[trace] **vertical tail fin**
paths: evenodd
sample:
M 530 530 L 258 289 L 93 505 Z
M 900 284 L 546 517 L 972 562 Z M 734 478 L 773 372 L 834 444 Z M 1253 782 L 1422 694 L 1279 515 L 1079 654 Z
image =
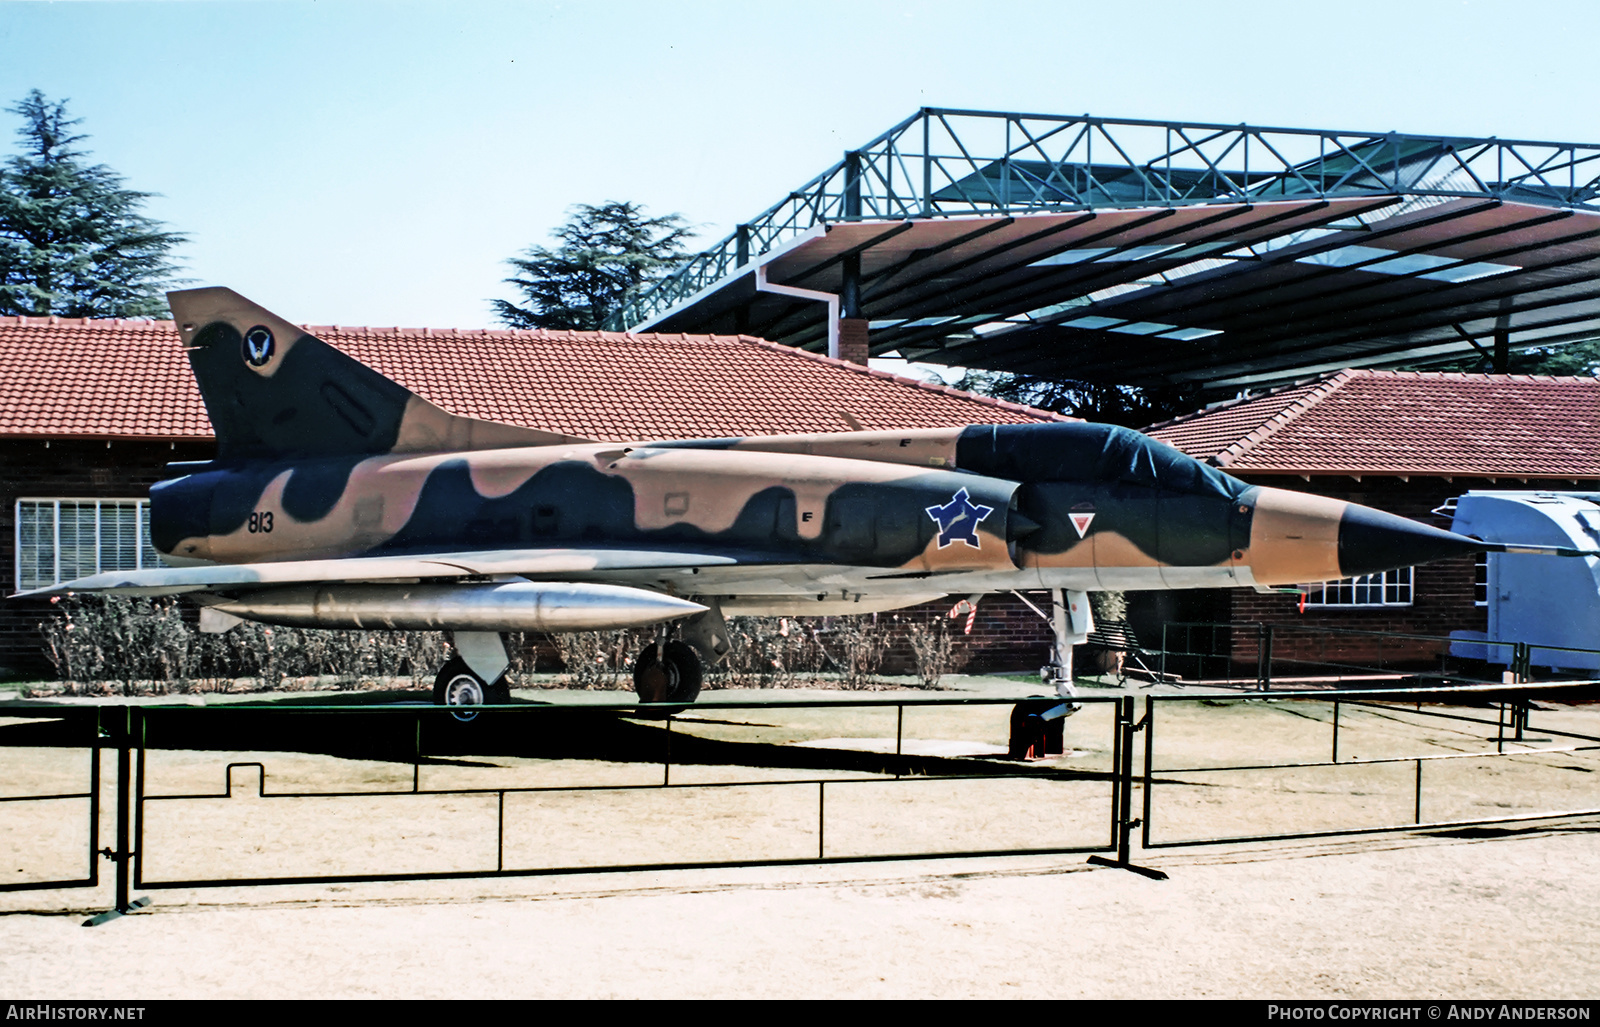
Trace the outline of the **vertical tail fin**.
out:
M 225 460 L 357 456 L 530 446 L 579 441 L 573 437 L 452 415 L 356 360 L 225 287 L 168 292 L 168 299 L 218 440 L 218 458 Z

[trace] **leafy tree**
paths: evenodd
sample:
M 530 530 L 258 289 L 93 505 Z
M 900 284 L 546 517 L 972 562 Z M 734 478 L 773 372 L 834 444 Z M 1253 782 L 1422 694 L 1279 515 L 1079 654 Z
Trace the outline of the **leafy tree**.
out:
M 22 152 L 9 158 L 0 170 L 0 314 L 81 317 L 168 317 L 163 294 L 177 268 L 169 259 L 170 250 L 187 239 L 139 213 L 149 194 L 123 188 L 123 178 L 105 165 L 89 165 L 84 152 L 71 147 L 87 137 L 69 133 L 81 120 L 67 118 L 65 101 L 48 101 L 37 88 L 8 110 L 21 116 Z
M 1195 388 L 1154 388 L 1096 383 L 1070 379 L 1055 379 L 970 369 L 956 387 L 966 390 L 1090 420 L 1141 428 L 1200 409 L 1202 400 Z M 1573 376 L 1600 376 L 1600 339 L 1511 353 L 1508 373 L 1532 375 Z M 1487 358 L 1473 358 L 1400 368 L 1406 370 L 1484 373 L 1491 371 Z
M 1141 428 L 1197 409 L 1202 404 L 1195 390 L 1176 387 L 1154 388 L 1097 383 L 1071 379 L 1057 379 L 997 372 L 969 370 L 956 387 L 962 389 L 1094 421 Z
M 1510 352 L 1507 373 L 1531 375 L 1573 376 L 1600 376 L 1600 340 L 1588 340 L 1575 343 Z M 1475 373 L 1490 373 L 1492 369 L 1490 360 L 1482 355 L 1464 359 L 1405 368 L 1409 370 Z
M 662 278 L 665 269 L 685 253 L 685 243 L 693 234 L 680 214 L 646 219 L 641 205 L 611 200 L 599 206 L 581 204 L 572 208 L 568 221 L 551 235 L 560 243 L 555 249 L 537 245 L 508 261 L 519 273 L 504 281 L 517 287 L 525 298 L 522 307 L 502 299 L 492 300 L 499 319 L 510 327 L 595 330 L 633 294 Z

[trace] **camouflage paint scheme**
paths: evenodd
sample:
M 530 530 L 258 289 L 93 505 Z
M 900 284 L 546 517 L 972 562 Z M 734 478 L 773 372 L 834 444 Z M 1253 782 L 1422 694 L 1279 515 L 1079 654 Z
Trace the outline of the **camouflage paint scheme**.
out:
M 151 490 L 153 542 L 175 568 L 102 574 L 45 591 L 105 589 L 226 594 L 272 584 L 500 577 L 620 583 L 685 597 L 715 597 L 725 612 L 805 613 L 893 609 L 945 594 L 1045 587 L 1077 590 L 1286 585 L 1368 573 L 1466 550 L 1471 540 L 1343 502 L 1244 483 L 1129 429 L 1083 422 L 607 444 L 454 416 L 227 289 L 172 292 L 168 297 L 219 441 L 216 461 L 186 467 Z

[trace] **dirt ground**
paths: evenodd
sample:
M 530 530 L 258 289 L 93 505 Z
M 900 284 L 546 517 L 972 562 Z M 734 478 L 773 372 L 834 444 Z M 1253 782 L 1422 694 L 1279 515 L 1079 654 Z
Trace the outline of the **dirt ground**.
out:
M 0 892 L 0 992 L 19 998 L 320 997 L 1129 997 L 1436 998 L 1593 997 L 1600 961 L 1589 939 L 1600 894 L 1600 816 L 1466 828 L 1152 849 L 1132 856 L 1171 875 L 1166 882 L 1087 864 L 1082 853 L 379 883 L 144 888 L 154 905 L 93 929 L 79 923 L 112 902 L 110 888 Z M 952 759 L 993 766 L 1006 741 L 1006 706 L 887 709 L 732 709 L 711 705 L 674 720 L 670 772 L 651 748 L 663 739 L 661 723 L 607 720 L 590 738 L 585 719 L 560 721 L 555 740 L 582 749 L 581 757 L 537 758 L 470 736 L 435 734 L 414 774 L 422 790 L 468 789 L 451 795 L 382 794 L 412 787 L 413 764 L 371 752 L 371 739 L 324 739 L 298 750 L 151 750 L 145 836 L 146 878 L 157 882 L 209 877 L 604 866 L 652 860 L 798 859 L 1002 847 L 1093 846 L 1108 838 L 1110 707 L 1092 705 L 1066 721 L 1066 755 L 1027 766 L 1023 778 L 941 780 Z M 1339 709 L 1339 765 L 1219 772 L 1221 765 L 1331 762 L 1334 712 L 1330 702 L 1158 701 L 1152 822 L 1155 842 L 1270 831 L 1341 830 L 1414 822 L 1420 772 L 1423 820 L 1464 820 L 1600 807 L 1593 750 L 1473 759 L 1498 747 L 1495 710 L 1453 710 L 1477 722 L 1426 718 L 1405 707 Z M 85 800 L 0 802 L 0 871 L 13 881 L 84 869 Z M 70 750 L 0 747 L 0 797 L 83 789 L 88 759 Z M 1600 711 L 1553 705 L 1535 712 L 1522 750 L 1571 746 L 1551 730 L 1600 734 Z M 963 678 L 955 695 L 1018 694 L 1017 684 Z M 896 741 L 916 769 L 897 782 L 870 753 L 893 753 Z M 523 693 L 521 700 L 596 705 L 614 697 Z M 263 763 L 268 797 L 254 768 L 235 769 L 233 798 L 221 797 L 226 763 Z M 112 843 L 108 801 L 99 844 Z M 713 693 L 712 702 L 763 698 Z

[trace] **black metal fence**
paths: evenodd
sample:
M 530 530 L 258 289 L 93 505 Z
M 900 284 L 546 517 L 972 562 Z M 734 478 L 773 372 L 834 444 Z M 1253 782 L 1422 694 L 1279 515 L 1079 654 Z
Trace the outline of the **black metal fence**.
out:
M 1533 723 L 1537 699 L 1579 695 L 1595 682 L 1534 686 L 1477 686 L 1376 693 L 1371 691 L 1281 692 L 1208 696 L 1202 700 L 1181 696 L 1147 696 L 1140 728 L 1146 732 L 1142 786 L 1141 845 L 1147 849 L 1227 843 L 1310 838 L 1434 828 L 1455 828 L 1600 814 L 1600 798 L 1592 783 L 1600 764 L 1600 734 L 1593 733 L 1596 714 L 1582 712 L 1586 732 L 1561 727 L 1555 710 L 1539 712 L 1547 722 Z M 1158 725 L 1174 704 L 1200 702 L 1227 707 L 1243 703 L 1275 703 L 1288 739 L 1263 735 L 1258 717 L 1249 741 L 1250 759 L 1168 763 L 1162 759 Z M 1209 825 L 1213 832 L 1161 838 L 1161 827 Z M 1275 814 L 1286 825 L 1279 830 L 1261 829 Z M 1289 758 L 1262 759 L 1260 753 L 1284 752 Z M 1216 831 L 1229 823 L 1245 829 Z
M 1460 640 L 1445 636 L 1263 622 L 1173 622 L 1164 625 L 1157 666 L 1160 678 L 1198 685 L 1242 685 L 1262 690 L 1299 684 L 1357 687 L 1401 683 L 1414 687 L 1436 687 L 1487 683 L 1483 670 L 1471 661 L 1449 659 L 1450 645 Z M 1600 655 L 1600 650 L 1517 642 L 1488 644 L 1505 651 L 1511 684 L 1533 681 L 1536 667 L 1586 665 Z
M 631 706 L 522 704 L 484 710 L 468 723 L 433 705 L 349 706 L 184 705 L 29 711 L 34 720 L 58 719 L 78 733 L 57 732 L 50 745 L 78 747 L 91 763 L 89 790 L 18 795 L 14 801 L 85 800 L 90 866 L 85 879 L 40 874 L 24 883 L 0 882 L 0 889 L 96 885 L 95 859 L 103 855 L 115 864 L 116 909 L 134 909 L 133 889 L 442 879 L 1019 854 L 1126 852 L 1134 767 L 1128 742 L 1132 699 L 1086 696 L 1072 722 L 1077 764 L 1006 760 L 1007 723 L 1019 698 L 868 698 L 831 701 L 703 702 L 673 718 Z M 98 774 L 101 748 L 116 751 L 116 848 L 99 849 Z M 811 736 L 843 717 L 842 737 L 781 745 L 799 720 Z M 932 737 L 942 733 L 995 740 L 966 748 Z M 866 717 L 881 746 L 856 749 Z M 979 721 L 977 729 L 939 731 L 954 717 Z M 6 745 L 43 741 L 0 730 Z M 1020 700 L 1037 710 L 1054 704 L 1036 696 Z
M 1017 723 L 1054 705 L 1042 697 L 708 700 L 673 712 L 612 703 L 522 704 L 484 710 L 469 722 L 428 704 L 365 706 L 253 704 L 11 708 L 0 722 L 0 757 L 27 762 L 9 781 L 43 782 L 31 791 L 0 792 L 0 831 L 41 853 L 0 890 L 97 886 L 99 856 L 115 865 L 116 910 L 136 908 L 133 889 L 445 879 L 999 855 L 1090 853 L 1093 861 L 1130 869 L 1135 831 L 1146 849 L 1485 824 L 1600 813 L 1592 782 L 1600 765 L 1600 711 L 1576 703 L 1596 682 L 1421 688 L 1390 681 L 1381 690 L 1213 690 L 1141 696 L 1088 694 L 1060 734 L 1065 759 L 1011 759 Z M 101 848 L 101 751 L 115 750 L 115 847 Z M 1200 719 L 1173 720 L 1185 702 L 1208 706 Z M 1182 758 L 1159 728 L 1184 732 Z
M 0 872 L 0 890 L 8 891 L 93 886 L 99 884 L 100 757 L 105 738 L 103 716 L 121 711 L 95 709 L 0 708 L 0 723 L 7 729 L 0 733 L 0 836 L 11 858 Z M 38 809 L 48 817 L 49 829 L 39 830 L 25 811 Z

